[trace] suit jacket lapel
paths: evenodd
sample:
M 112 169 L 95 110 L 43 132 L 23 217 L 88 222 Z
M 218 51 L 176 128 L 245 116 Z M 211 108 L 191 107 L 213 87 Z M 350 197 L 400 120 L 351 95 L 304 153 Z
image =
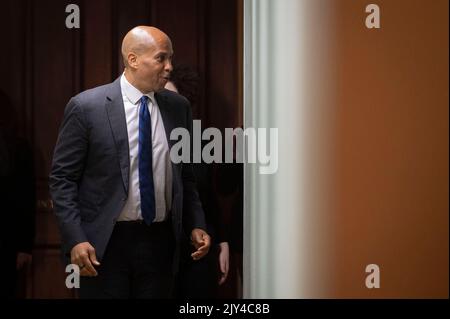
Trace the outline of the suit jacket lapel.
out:
M 125 193 L 128 194 L 129 176 L 129 169 L 130 165 L 129 160 L 129 146 L 125 112 L 121 90 L 120 81 L 120 77 L 112 83 L 107 94 L 106 108 L 118 157 Z

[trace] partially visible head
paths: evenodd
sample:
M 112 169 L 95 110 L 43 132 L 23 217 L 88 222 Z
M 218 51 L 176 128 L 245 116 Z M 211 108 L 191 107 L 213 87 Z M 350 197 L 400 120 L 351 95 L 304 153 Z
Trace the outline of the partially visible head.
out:
M 179 65 L 174 67 L 171 73 L 170 78 L 170 82 L 166 85 L 166 89 L 167 89 L 177 92 L 185 97 L 193 104 L 197 103 L 199 93 L 198 90 L 199 86 L 200 78 L 197 72 L 192 68 L 188 66 L 184 65 Z
M 172 68 L 172 59 L 173 53 L 172 44 L 168 36 L 163 32 L 157 28 L 146 26 L 138 26 L 129 31 L 125 36 L 122 43 L 122 55 L 125 67 L 125 74 L 130 82 L 143 93 L 147 93 L 163 89 L 169 78 Z
M 200 78 L 197 72 L 192 68 L 188 66 L 184 65 L 179 65 L 174 67 L 172 73 L 171 71 L 170 80 L 166 85 L 165 88 L 173 91 L 178 93 L 188 99 L 191 104 L 194 118 L 200 117 L 198 106 L 199 98 L 199 90 Z

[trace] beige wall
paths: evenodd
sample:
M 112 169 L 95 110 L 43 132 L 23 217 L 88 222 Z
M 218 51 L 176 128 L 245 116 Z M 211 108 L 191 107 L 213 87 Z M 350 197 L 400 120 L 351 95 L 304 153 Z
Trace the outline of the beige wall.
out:
M 336 70 L 336 88 L 334 154 L 334 170 L 333 192 L 335 200 L 333 266 L 331 270 L 334 280 L 330 296 L 339 297 L 448 297 L 449 268 L 448 141 L 448 0 L 394 0 L 376 1 L 381 10 L 381 30 L 369 30 L 363 27 L 365 5 L 371 2 L 358 0 L 336 1 Z M 379 264 L 381 272 L 381 289 L 367 289 L 364 284 L 365 266 L 372 263 Z
M 254 165 L 246 165 L 245 173 L 244 252 L 244 297 L 271 298 L 448 298 L 449 237 L 448 172 L 448 0 L 377 0 L 381 13 L 381 29 L 367 29 L 365 25 L 367 0 L 247 0 L 244 15 L 244 118 L 246 127 L 274 127 L 279 129 L 279 169 L 275 175 L 259 175 Z M 368 264 L 378 264 L 381 272 L 380 289 L 368 289 L 365 284 Z

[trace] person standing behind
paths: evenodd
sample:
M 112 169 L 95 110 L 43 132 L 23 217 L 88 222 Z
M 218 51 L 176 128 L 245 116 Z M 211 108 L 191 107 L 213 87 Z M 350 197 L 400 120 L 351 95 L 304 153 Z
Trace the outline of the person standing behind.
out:
M 50 189 L 62 237 L 62 249 L 64 254 L 70 258 L 70 262 L 79 266 L 81 278 L 79 294 L 81 298 L 167 298 L 172 296 L 173 277 L 178 270 L 178 260 L 183 230 L 189 235 L 195 248 L 191 258 L 200 259 L 206 255 L 210 246 L 210 238 L 206 231 L 205 218 L 195 185 L 191 163 L 173 164 L 170 159 L 170 147 L 177 142 L 169 139 L 172 128 L 183 127 L 191 131 L 192 123 L 190 107 L 188 101 L 178 95 L 163 89 L 173 68 L 171 62 L 173 51 L 169 37 L 159 29 L 147 26 L 137 26 L 127 33 L 122 42 L 122 54 L 125 67 L 124 73 L 112 83 L 83 92 L 72 98 L 67 105 L 55 149 L 50 177 Z
M 186 244 L 182 250 L 181 264 L 179 276 L 177 283 L 177 298 L 194 298 L 198 299 L 205 298 L 214 298 L 218 296 L 218 286 L 222 285 L 227 280 L 229 269 L 229 255 L 228 232 L 229 226 L 225 223 L 224 218 L 214 187 L 215 180 L 214 176 L 217 169 L 213 163 L 208 164 L 203 162 L 193 164 L 194 172 L 200 197 L 205 213 L 208 232 L 212 238 L 212 248 L 206 257 L 198 261 L 190 259 L 191 248 Z M 170 81 L 166 84 L 166 88 L 180 94 L 189 100 L 193 108 L 195 108 L 198 94 L 198 85 L 199 79 L 197 73 L 189 67 L 185 66 L 176 66 L 170 76 Z

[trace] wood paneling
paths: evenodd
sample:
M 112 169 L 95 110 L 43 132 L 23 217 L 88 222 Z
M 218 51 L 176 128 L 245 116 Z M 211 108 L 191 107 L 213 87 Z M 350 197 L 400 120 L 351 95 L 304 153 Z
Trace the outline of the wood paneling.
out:
M 98 0 L 94 1 L 89 1 L 89 5 L 85 6 L 83 10 L 82 24 L 83 58 L 83 81 L 82 79 L 83 89 L 87 89 L 107 83 L 113 78 L 113 66 L 112 57 L 117 55 L 112 53 L 113 51 L 112 37 L 113 33 L 113 21 L 112 17 L 113 6 L 110 0 Z
M 336 110 L 333 139 L 335 150 L 333 161 L 335 201 L 333 261 L 330 277 L 335 278 L 333 297 L 340 298 L 449 298 L 449 261 L 449 182 L 448 149 L 449 141 L 448 12 L 449 2 L 444 0 L 426 1 L 421 0 L 377 1 L 381 9 L 381 29 L 374 31 L 362 27 L 363 9 L 368 3 L 361 0 L 345 0 L 336 5 L 336 38 L 339 44 L 334 54 L 337 98 L 334 103 Z M 367 289 L 364 284 L 366 265 L 373 263 L 380 267 L 381 289 Z
M 31 2 L 33 12 L 32 55 L 32 101 L 34 132 L 34 143 L 39 146 L 42 155 L 43 167 L 38 167 L 38 178 L 47 179 L 50 168 L 54 145 L 65 106 L 69 99 L 80 90 L 80 74 L 81 70 L 80 51 L 80 30 L 74 29 L 67 29 L 65 25 L 65 3 L 57 0 L 45 0 L 38 2 Z
M 31 283 L 27 283 L 31 286 L 31 294 L 30 298 L 48 299 L 57 298 L 71 298 L 75 297 L 76 290 L 67 289 L 65 285 L 66 275 L 60 256 L 60 250 L 57 248 L 36 248 L 33 253 L 33 266 Z
M 207 89 L 206 94 L 206 105 L 204 117 L 209 125 L 222 129 L 226 127 L 236 127 L 238 123 L 238 103 L 237 99 L 238 95 L 238 67 L 236 51 L 238 42 L 237 31 L 237 1 L 207 1 L 207 12 L 208 26 L 206 37 L 207 41 L 206 54 L 207 65 L 206 76 Z M 235 12 L 234 15 L 223 14 L 229 11 Z M 226 54 L 224 54 L 224 48 L 226 48 Z

